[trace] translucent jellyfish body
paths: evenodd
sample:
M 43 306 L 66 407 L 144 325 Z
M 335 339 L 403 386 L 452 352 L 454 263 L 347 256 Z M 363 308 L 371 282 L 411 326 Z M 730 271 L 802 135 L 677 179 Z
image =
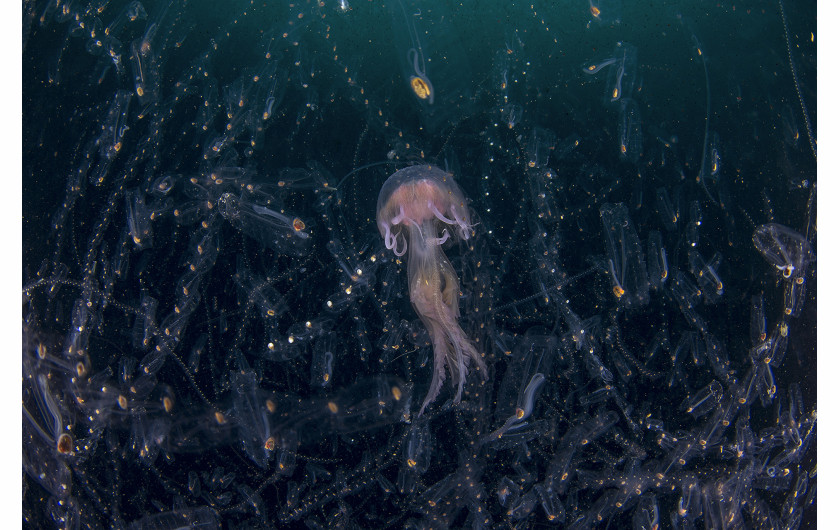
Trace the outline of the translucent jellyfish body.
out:
M 477 366 L 483 377 L 487 378 L 487 369 L 479 353 L 459 325 L 459 281 L 454 269 L 440 247 L 450 239 L 468 240 L 471 234 L 471 225 L 463 194 L 451 175 L 433 166 L 410 166 L 396 172 L 384 184 L 379 195 L 377 207 L 377 224 L 387 247 L 400 257 L 408 252 L 408 272 L 410 301 L 429 333 L 435 354 L 432 378 L 429 390 L 418 415 L 436 398 L 445 379 L 444 362 L 457 388 L 454 403 L 460 402 L 470 360 Z

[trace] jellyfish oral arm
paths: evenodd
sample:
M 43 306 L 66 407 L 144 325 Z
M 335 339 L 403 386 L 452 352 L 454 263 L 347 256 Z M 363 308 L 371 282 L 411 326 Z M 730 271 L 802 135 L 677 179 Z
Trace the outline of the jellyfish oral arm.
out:
M 438 395 L 445 379 L 444 365 L 445 357 L 441 356 L 435 355 L 433 366 L 432 378 L 429 389 L 418 414 L 418 417 L 422 416 L 425 409 Z M 433 347 L 435 352 L 447 347 L 444 340 L 442 332 L 431 333 L 431 328 L 427 327 L 433 339 Z
M 443 370 L 444 363 L 448 366 L 449 372 L 457 388 L 453 403 L 459 404 L 462 394 L 470 361 L 477 367 L 482 376 L 486 378 L 486 367 L 479 353 L 461 328 L 458 322 L 459 313 L 457 304 L 459 287 L 457 275 L 438 244 L 434 244 L 437 238 L 428 237 L 429 222 L 418 238 L 412 238 L 411 251 L 409 255 L 409 272 L 410 298 L 416 312 L 423 322 L 431 337 L 435 355 L 432 382 L 419 414 L 437 397 L 445 377 Z M 413 243 L 417 240 L 426 241 L 425 245 Z M 445 230 L 443 239 L 447 238 L 449 233 Z
M 448 365 L 451 376 L 458 381 L 458 389 L 453 403 L 459 403 L 466 374 L 466 369 L 461 341 L 466 339 L 457 322 L 457 304 L 454 309 L 447 299 L 455 281 L 457 285 L 457 278 L 450 276 L 445 263 L 438 261 L 445 258 L 438 246 L 428 245 L 423 249 L 413 248 L 410 259 L 422 264 L 414 271 L 410 266 L 410 297 L 415 310 L 429 332 L 435 354 L 432 381 L 418 416 L 422 414 L 427 405 L 437 397 L 445 379 L 444 364 Z

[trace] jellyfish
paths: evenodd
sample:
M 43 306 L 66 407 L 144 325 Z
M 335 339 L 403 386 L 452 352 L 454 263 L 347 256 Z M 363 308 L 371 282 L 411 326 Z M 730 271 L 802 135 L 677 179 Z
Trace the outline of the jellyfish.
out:
M 428 331 L 434 349 L 434 363 L 431 384 L 418 415 L 436 398 L 445 379 L 444 364 L 457 387 L 454 403 L 459 404 L 470 361 L 477 367 L 483 378 L 487 379 L 487 369 L 481 355 L 459 325 L 459 279 L 441 247 L 447 240 L 469 240 L 472 227 L 463 194 L 451 175 L 436 167 L 425 165 L 418 165 L 399 170 L 388 178 L 380 192 L 377 205 L 377 225 L 387 248 L 399 256 L 408 253 L 409 294 L 412 305 Z

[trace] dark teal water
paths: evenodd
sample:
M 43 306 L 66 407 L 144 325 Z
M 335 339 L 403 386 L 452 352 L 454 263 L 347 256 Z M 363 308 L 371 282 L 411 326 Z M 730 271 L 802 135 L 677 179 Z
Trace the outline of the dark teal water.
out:
M 816 4 L 802 3 L 455 2 L 173 2 L 25 2 L 23 25 L 23 514 L 29 527 L 387 527 L 766 528 L 816 525 Z M 409 295 L 409 259 L 386 248 L 375 219 L 379 188 L 394 171 L 419 163 L 447 170 L 465 195 L 472 225 L 466 241 L 445 223 L 435 228 L 458 279 L 458 325 L 483 357 L 488 377 L 469 367 L 460 403 L 456 401 L 458 367 L 447 365 L 440 395 L 418 416 L 432 379 L 436 348 Z

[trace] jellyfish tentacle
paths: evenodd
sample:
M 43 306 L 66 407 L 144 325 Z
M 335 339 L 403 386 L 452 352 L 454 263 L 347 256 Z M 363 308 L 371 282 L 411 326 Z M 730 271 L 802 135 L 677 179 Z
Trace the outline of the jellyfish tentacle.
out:
M 451 220 L 444 215 L 436 206 L 430 199 L 427 204 L 430 211 L 434 214 L 436 218 L 447 224 L 452 225 L 456 224 L 457 221 Z
M 381 226 L 385 233 L 383 237 L 385 243 L 386 249 L 391 250 L 395 248 L 396 240 L 396 235 L 390 229 L 390 225 L 386 223 L 381 223 Z
M 454 217 L 456 222 L 460 229 L 461 238 L 465 240 L 469 239 L 471 230 L 476 225 L 468 223 L 466 219 L 458 214 L 457 210 L 453 204 L 450 208 L 450 210 Z
M 434 244 L 441 245 L 445 243 L 449 238 L 449 231 L 445 229 L 444 228 L 443 235 L 443 236 L 439 238 L 431 238 L 431 240 Z
M 406 217 L 404 209 L 402 205 L 400 207 L 399 213 L 397 216 L 393 217 L 390 224 L 393 225 L 399 225 L 402 221 L 406 219 Z
M 396 242 L 395 242 L 393 250 L 396 256 L 400 257 L 404 255 L 406 253 L 408 246 L 408 244 L 405 238 L 402 234 L 400 234 L 400 238 L 401 238 L 403 242 L 403 246 L 402 251 L 397 250 L 396 246 Z

